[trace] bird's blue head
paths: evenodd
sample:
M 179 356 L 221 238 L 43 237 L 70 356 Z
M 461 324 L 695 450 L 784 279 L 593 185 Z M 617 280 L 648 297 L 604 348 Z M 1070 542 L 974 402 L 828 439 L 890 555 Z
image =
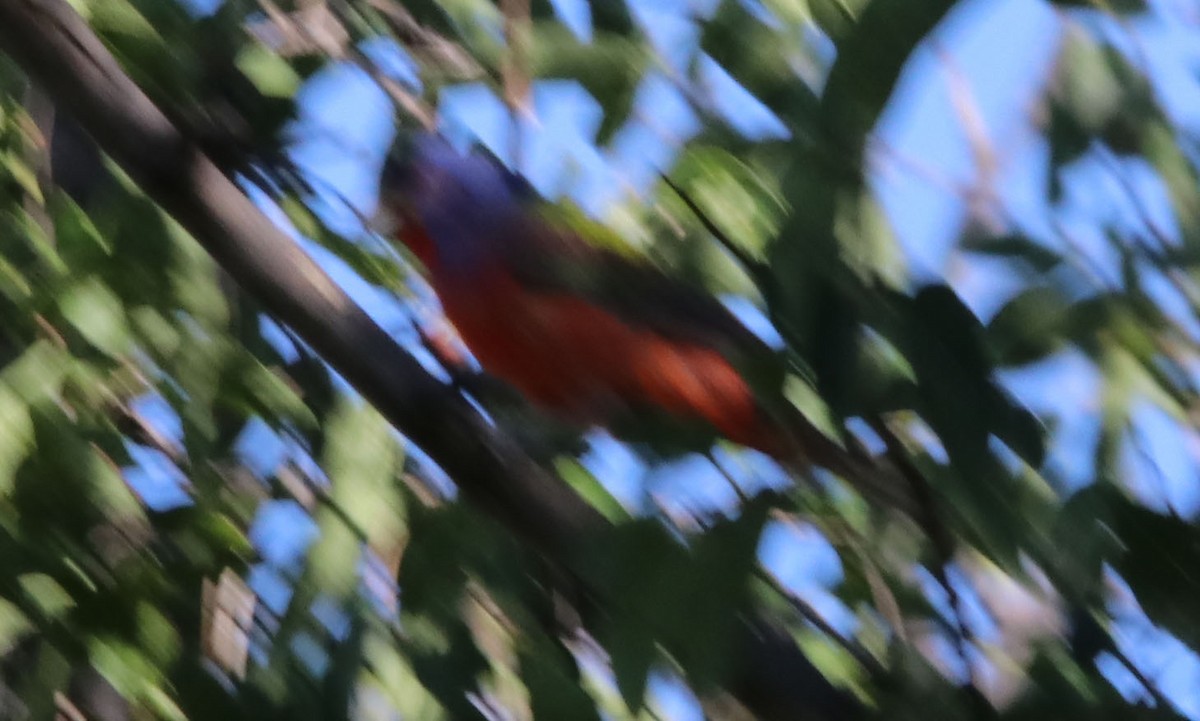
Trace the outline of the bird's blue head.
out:
M 383 168 L 380 201 L 383 207 L 403 220 L 419 223 L 437 246 L 439 259 L 443 263 L 458 264 L 485 257 L 489 249 L 486 244 L 495 237 L 495 229 L 522 212 L 523 205 L 537 195 L 527 182 L 483 150 L 463 154 L 438 135 L 423 134 L 410 139 L 390 155 Z

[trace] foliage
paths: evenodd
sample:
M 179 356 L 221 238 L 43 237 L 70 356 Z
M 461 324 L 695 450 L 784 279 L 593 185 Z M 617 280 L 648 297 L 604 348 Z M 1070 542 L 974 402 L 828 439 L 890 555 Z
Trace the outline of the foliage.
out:
M 405 259 L 343 216 L 345 197 L 296 151 L 328 130 L 314 129 L 307 92 L 351 64 L 389 79 L 404 134 L 419 123 L 406 113 L 471 86 L 514 100 L 526 78 L 534 93 L 525 110 L 549 114 L 537 91 L 576 82 L 599 108 L 588 129 L 565 140 L 560 166 L 598 153 L 619 167 L 623 142 L 662 129 L 642 98 L 655 83 L 676 92 L 698 122 L 681 138 L 662 133 L 667 183 L 630 181 L 639 198 L 611 190 L 598 210 L 565 168 L 549 187 L 591 209 L 621 238 L 677 276 L 754 305 L 779 334 L 801 410 L 916 472 L 921 510 L 911 517 L 871 505 L 830 475 L 765 486 L 779 471 L 739 448 L 713 450 L 723 470 L 624 447 L 643 475 L 632 495 L 606 476 L 618 465 L 506 394 L 464 385 L 496 420 L 612 523 L 578 548 L 585 588 L 602 589 L 606 603 L 560 595 L 561 572 L 503 525 L 455 495 L 452 485 L 290 331 L 280 327 L 117 167 L 90 151 L 68 117 L 48 122 L 24 73 L 0 54 L 0 718 L 43 718 L 72 703 L 90 719 L 657 718 L 680 697 L 724 718 L 734 689 L 736 619 L 764 618 L 821 673 L 820 684 L 787 667 L 831 718 L 1176 718 L 1197 699 L 1159 682 L 1130 636 L 1151 634 L 1194 666 L 1200 646 L 1200 540 L 1193 495 L 1196 435 L 1200 237 L 1200 134 L 1164 107 L 1155 68 L 1138 55 L 1139 28 L 1172 22 L 1164 2 L 1057 2 L 1058 45 L 1023 131 L 1046 153 L 1036 212 L 1005 209 L 989 141 L 970 129 L 970 95 L 950 84 L 976 162 L 946 265 L 1009 279 L 990 311 L 953 274 L 931 283 L 910 272 L 880 190 L 887 148 L 880 119 L 905 99 L 905 79 L 970 3 L 932 0 L 726 0 L 680 15 L 691 40 L 655 42 L 653 3 L 585 2 L 591 33 L 573 31 L 555 3 L 533 2 L 524 19 L 510 2 L 353 0 L 270 5 L 227 0 L 208 15 L 168 0 L 81 0 L 74 4 L 143 90 L 323 261 L 370 289 L 359 296 L 429 326 L 427 299 Z M 751 133 L 716 97 L 713 67 L 772 112 L 778 129 Z M 1073 197 L 1106 183 L 1124 212 L 1080 211 Z M 813 553 L 833 558 L 801 584 L 786 576 L 786 565 Z M 526 155 L 540 140 L 514 106 L 525 139 L 496 153 Z M 1054 394 L 1092 378 L 1072 408 Z M 405 325 L 387 328 L 425 359 Z M 460 137 L 471 134 L 452 113 L 446 129 Z M 359 150 L 340 148 L 365 176 Z

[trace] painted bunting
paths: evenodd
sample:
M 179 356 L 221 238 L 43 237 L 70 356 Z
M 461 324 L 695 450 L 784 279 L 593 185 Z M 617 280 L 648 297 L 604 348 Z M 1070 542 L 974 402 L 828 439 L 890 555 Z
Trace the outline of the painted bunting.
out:
M 606 427 L 621 437 L 650 423 L 683 437 L 720 436 L 766 453 L 787 465 L 815 463 L 844 476 L 860 477 L 875 467 L 863 453 L 841 447 L 812 425 L 781 393 L 782 365 L 777 355 L 711 295 L 669 277 L 655 266 L 586 239 L 588 229 L 542 200 L 528 182 L 483 152 L 461 153 L 436 136 L 421 136 L 385 163 L 379 196 L 384 225 L 398 225 L 398 237 L 420 260 L 447 316 L 484 369 L 515 387 L 534 404 L 571 423 Z

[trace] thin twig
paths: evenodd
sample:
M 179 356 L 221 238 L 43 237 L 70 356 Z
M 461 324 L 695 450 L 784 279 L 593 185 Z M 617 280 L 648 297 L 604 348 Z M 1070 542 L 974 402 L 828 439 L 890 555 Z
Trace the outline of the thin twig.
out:
M 269 26 L 257 26 L 251 30 L 260 39 L 266 40 L 266 27 L 275 28 L 283 42 L 277 43 L 276 51 L 285 56 L 318 50 L 332 58 L 350 60 L 363 69 L 393 101 L 396 106 L 419 122 L 426 130 L 436 126 L 434 113 L 422 101 L 380 70 L 378 66 L 351 42 L 349 34 L 345 29 L 348 19 L 347 11 L 339 2 L 329 6 L 322 2 L 291 14 L 283 12 L 272 0 L 257 0 L 268 20 Z
M 966 622 L 963 612 L 963 603 L 958 590 L 949 579 L 948 568 L 953 561 L 954 543 L 952 536 L 938 514 L 933 490 L 924 476 L 912 462 L 902 442 L 882 418 L 875 417 L 868 420 L 870 426 L 885 443 L 887 456 L 912 488 L 913 494 L 925 513 L 917 519 L 933 546 L 937 560 L 930 572 L 945 591 L 953 617 L 953 627 L 956 650 L 965 667 L 973 692 L 972 697 L 976 703 L 987 704 L 979 691 L 982 687 L 976 675 L 969 650 L 975 642 L 973 633 Z
M 755 576 L 765 583 L 785 600 L 798 615 L 848 652 L 874 679 L 881 679 L 887 676 L 887 669 L 868 651 L 852 639 L 841 634 L 805 600 L 797 594 L 787 589 L 773 573 L 762 565 L 758 565 L 754 570 Z M 710 525 L 700 515 L 686 510 L 682 511 L 689 524 L 702 531 L 707 530 Z M 683 524 L 679 523 L 674 514 L 666 510 L 662 503 L 657 503 L 664 516 L 681 532 L 686 532 Z
M 766 265 L 754 258 L 738 245 L 723 231 L 714 223 L 708 215 L 680 185 L 676 184 L 666 173 L 659 173 L 662 179 L 675 193 L 696 217 L 704 228 L 732 255 L 755 280 L 761 281 L 770 278 Z
M 523 169 L 522 118 L 532 117 L 531 80 L 529 60 L 530 46 L 532 39 L 531 0 L 499 0 L 504 19 L 504 33 L 506 44 L 502 65 L 503 98 L 509 111 L 511 131 L 510 143 L 511 161 L 518 170 Z
M 291 57 L 318 52 L 337 58 L 343 56 L 346 48 L 350 43 L 350 36 L 338 18 L 334 16 L 325 2 L 318 2 L 289 13 L 284 11 L 272 0 L 258 0 L 258 4 L 267 19 L 247 26 L 248 31 L 282 57 Z
M 734 492 L 740 503 L 744 505 L 749 502 L 750 498 L 741 487 L 729 471 L 720 463 L 711 449 L 706 449 L 704 455 L 716 469 Z
M 1158 243 L 1160 250 L 1168 250 L 1177 244 L 1171 239 L 1158 223 L 1154 220 L 1144 202 L 1118 162 L 1109 152 L 1100 152 L 1098 156 L 1133 208 L 1139 220 L 1145 227 Z
M 967 140 L 979 176 L 978 181 L 966 194 L 966 199 L 971 208 L 972 214 L 990 228 L 994 228 L 999 224 L 992 211 L 997 204 L 996 179 L 999 169 L 998 155 L 990 138 L 981 110 L 965 74 L 951 55 L 935 42 L 933 48 L 946 75 L 950 101 Z
M 837 525 L 822 524 L 821 530 L 834 547 L 843 547 L 849 550 L 859 562 L 863 576 L 867 583 L 875 609 L 891 628 L 896 637 L 901 643 L 908 644 L 909 640 L 907 630 L 899 603 L 878 566 L 871 558 L 866 549 L 865 539 L 853 528 L 839 519 Z M 818 516 L 828 515 L 829 509 L 822 496 L 815 496 L 822 505 L 816 509 Z M 792 524 L 798 524 L 797 518 L 789 514 L 780 514 L 780 519 Z
M 1105 269 L 1089 254 L 1085 250 L 1080 243 L 1058 218 L 1051 218 L 1050 223 L 1055 233 L 1071 252 L 1068 257 L 1072 259 L 1072 263 L 1095 282 L 1098 288 L 1104 290 L 1109 290 L 1120 284 L 1119 280 L 1111 280 L 1106 277 Z
M 884 170 L 889 163 L 898 171 L 906 172 L 936 188 L 961 196 L 967 196 L 971 192 L 968 184 L 952 177 L 946 172 L 889 144 L 874 134 L 868 138 L 868 154 L 873 166 L 878 170 Z
M 396 107 L 406 113 L 420 124 L 423 129 L 431 131 L 437 127 L 436 112 L 415 94 L 406 89 L 403 85 L 383 72 L 375 62 L 367 56 L 356 46 L 352 44 L 347 47 L 345 56 L 361 68 L 391 99 Z M 348 10 L 339 2 L 332 5 L 332 11 L 344 25 L 348 22 Z
M 1174 267 L 1165 256 L 1177 244 L 1152 217 L 1149 210 L 1116 158 L 1107 152 L 1099 153 L 1101 161 L 1127 198 L 1139 220 L 1157 243 L 1157 248 L 1148 247 L 1147 243 L 1139 243 L 1155 266 L 1159 269 L 1162 275 L 1183 297 L 1191 305 L 1194 312 L 1200 311 L 1200 301 L 1197 297 L 1197 291 L 1193 284 Z
M 1140 432 L 1137 427 L 1130 427 L 1130 441 L 1139 458 L 1149 467 L 1151 476 L 1155 482 L 1155 492 L 1165 503 L 1170 514 L 1178 519 L 1183 519 L 1171 497 L 1170 488 L 1170 482 L 1157 458 L 1148 446 L 1148 441 L 1144 433 Z
M 439 71 L 457 80 L 472 80 L 485 76 L 486 72 L 468 51 L 458 44 L 420 24 L 404 6 L 394 0 L 366 0 L 366 5 L 379 12 L 400 43 L 418 59 L 436 66 Z
M 1158 688 L 1157 684 L 1152 681 L 1145 674 L 1113 641 L 1109 645 L 1108 652 L 1122 664 L 1146 691 L 1155 702 L 1156 706 L 1162 709 L 1168 709 L 1183 716 L 1182 711 Z
M 854 640 L 841 634 L 814 608 L 803 598 L 785 587 L 777 577 L 761 565 L 756 570 L 756 575 L 779 595 L 784 598 L 797 614 L 844 649 L 875 679 L 882 679 L 888 675 L 887 669 L 865 648 Z

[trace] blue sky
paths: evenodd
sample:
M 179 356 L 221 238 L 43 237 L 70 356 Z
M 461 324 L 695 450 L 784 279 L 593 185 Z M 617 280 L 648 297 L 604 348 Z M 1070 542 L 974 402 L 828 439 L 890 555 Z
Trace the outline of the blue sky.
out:
M 872 154 L 872 187 L 888 215 L 915 279 L 947 279 L 985 321 L 1025 282 L 998 263 L 962 256 L 953 247 L 966 210 L 956 187 L 976 180 L 970 141 L 955 106 L 943 51 L 964 77 L 1000 162 L 995 190 L 1002 206 L 1033 238 L 1055 244 L 1043 190 L 1049 153 L 1032 123 L 1034 104 L 1063 30 L 1062 16 L 1040 0 L 967 0 L 913 56 L 874 137 L 881 150 Z M 597 216 L 633 193 L 644 193 L 678 150 L 663 138 L 685 139 L 700 129 L 699 118 L 664 74 L 651 72 L 638 92 L 639 120 L 621 131 L 609 150 L 599 151 L 590 141 L 600 121 L 600 107 L 578 86 L 556 80 L 535 85 L 536 132 L 527 132 L 522 170 L 545 195 L 571 197 Z M 321 73 L 305 85 L 293 156 L 299 164 L 367 213 L 373 207 L 377 164 L 392 135 L 391 104 L 361 71 L 339 65 Z M 1002 381 L 1031 408 L 1060 422 L 1050 456 L 1068 484 L 1082 483 L 1091 476 L 1090 450 L 1096 436 L 1100 376 L 1080 353 L 1065 352 L 1041 364 L 1003 373 Z M 1132 47 L 1152 70 L 1159 100 L 1181 126 L 1200 129 L 1200 12 L 1186 0 L 1155 0 L 1155 17 L 1131 20 L 1127 30 L 1097 16 L 1086 21 L 1124 47 Z M 620 444 L 599 433 L 586 463 L 628 506 L 644 507 L 648 487 L 670 504 L 726 505 L 733 497 L 725 480 L 704 461 L 689 459 L 651 470 Z M 1128 470 L 1131 486 L 1148 505 L 1192 515 L 1200 508 L 1200 485 L 1196 478 L 1198 438 L 1148 402 L 1139 407 L 1135 424 L 1160 463 L 1162 477 L 1132 461 Z M 854 615 L 825 590 L 841 579 L 838 557 L 820 535 L 801 525 L 769 527 L 759 551 L 764 564 L 845 632 L 853 629 Z M 1151 626 L 1133 609 L 1117 629 L 1124 649 L 1193 718 L 1200 718 L 1200 665 L 1189 651 Z M 1097 163 L 1082 163 L 1068 174 L 1065 218 L 1097 266 L 1115 273 L 1115 262 L 1096 230 L 1098 217 L 1138 227 L 1128 199 Z M 443 92 L 440 109 L 446 132 L 459 140 L 479 139 L 503 157 L 509 151 L 509 113 L 495 96 L 483 86 L 464 86 Z M 640 0 L 633 9 L 669 69 L 683 67 L 698 32 L 690 16 L 710 14 L 716 1 Z M 705 83 L 731 123 L 751 136 L 779 134 L 783 126 L 713 63 L 704 62 Z M 312 536 L 311 521 L 287 504 L 265 510 L 252 535 L 267 555 L 281 562 L 301 552 Z M 335 278 L 384 326 L 411 344 L 406 328 L 412 309 L 358 279 L 336 259 L 308 246 Z M 1158 223 L 1170 228 L 1170 211 L 1163 190 L 1150 172 L 1134 167 L 1135 189 Z M 263 468 L 287 450 L 266 427 L 256 427 L 245 438 L 246 457 Z M 140 470 L 148 495 L 178 493 L 178 482 L 162 459 L 145 458 Z M 353 237 L 363 235 L 356 216 L 328 195 L 321 213 L 333 228 Z M 655 683 L 676 719 L 699 718 L 697 708 L 665 681 Z M 584 0 L 560 0 L 556 4 L 565 21 L 584 37 L 589 30 Z M 412 78 L 409 64 L 392 48 L 378 43 L 367 50 L 404 81 Z M 753 462 L 737 476 L 750 485 L 775 481 L 767 464 Z M 1125 693 L 1138 694 L 1138 684 L 1115 663 L 1105 661 L 1104 670 Z M 1155 296 L 1190 324 L 1196 323 L 1164 284 Z M 259 589 L 277 597 L 270 574 L 264 571 Z M 765 333 L 762 319 L 740 307 L 742 317 Z M 170 417 L 163 408 L 148 408 L 156 419 Z M 434 312 L 430 297 L 417 315 Z

